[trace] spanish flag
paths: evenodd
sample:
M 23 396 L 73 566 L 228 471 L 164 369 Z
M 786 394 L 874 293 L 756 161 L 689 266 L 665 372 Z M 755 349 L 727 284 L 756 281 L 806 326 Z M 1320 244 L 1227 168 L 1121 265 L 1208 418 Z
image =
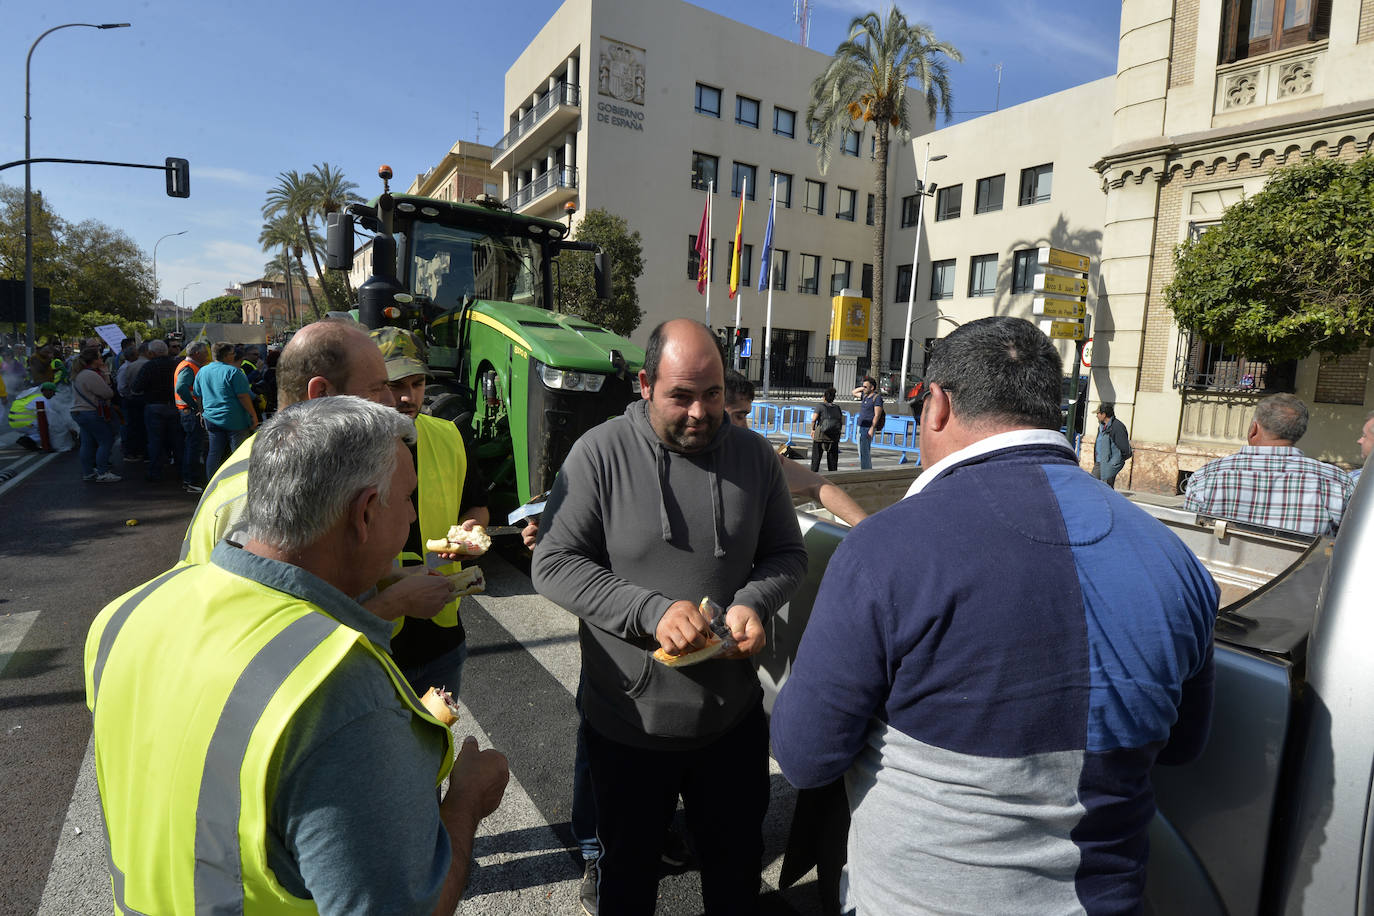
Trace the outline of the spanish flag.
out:
M 733 251 L 730 275 L 729 290 L 729 298 L 733 299 L 736 295 L 739 287 L 741 252 L 742 223 L 745 197 L 747 193 L 747 184 L 746 190 L 741 193 L 736 231 L 734 235 Z

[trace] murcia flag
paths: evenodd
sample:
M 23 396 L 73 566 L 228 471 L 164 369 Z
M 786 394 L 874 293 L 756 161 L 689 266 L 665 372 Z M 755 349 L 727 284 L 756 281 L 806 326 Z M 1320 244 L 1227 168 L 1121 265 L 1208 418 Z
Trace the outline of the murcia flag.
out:
M 697 288 L 699 293 L 705 293 L 710 275 L 710 191 L 708 190 L 706 204 L 704 208 L 695 250 L 699 261 L 697 280 Z

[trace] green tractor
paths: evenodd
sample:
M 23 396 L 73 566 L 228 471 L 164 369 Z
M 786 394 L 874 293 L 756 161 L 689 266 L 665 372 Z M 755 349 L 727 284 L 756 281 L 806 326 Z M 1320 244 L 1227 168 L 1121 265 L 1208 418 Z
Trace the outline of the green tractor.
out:
M 426 398 L 430 414 L 453 421 L 468 432 L 477 460 L 492 487 L 488 503 L 495 519 L 547 491 L 576 438 L 592 427 L 623 412 L 626 404 L 638 397 L 637 374 L 644 360 L 644 350 L 626 339 L 579 318 L 556 312 L 555 266 L 561 251 L 586 251 L 595 253 L 597 296 L 611 297 L 609 258 L 594 244 L 566 240 L 567 227 L 556 221 L 517 215 L 495 202 L 460 203 L 392 193 L 386 185 L 381 196 L 328 216 L 327 264 L 331 269 L 350 269 L 353 265 L 355 225 L 372 234 L 372 275 L 358 290 L 358 320 L 370 329 L 390 324 L 414 330 L 427 342 L 430 379 Z M 378 171 L 385 184 L 391 177 L 389 166 Z

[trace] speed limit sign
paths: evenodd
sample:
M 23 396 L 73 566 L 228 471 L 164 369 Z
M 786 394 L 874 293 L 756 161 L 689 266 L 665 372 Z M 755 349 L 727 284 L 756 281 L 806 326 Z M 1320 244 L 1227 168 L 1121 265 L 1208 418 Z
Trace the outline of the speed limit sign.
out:
M 1088 338 L 1084 343 L 1081 356 L 1082 365 L 1086 368 L 1091 368 L 1091 362 L 1093 346 L 1093 338 Z

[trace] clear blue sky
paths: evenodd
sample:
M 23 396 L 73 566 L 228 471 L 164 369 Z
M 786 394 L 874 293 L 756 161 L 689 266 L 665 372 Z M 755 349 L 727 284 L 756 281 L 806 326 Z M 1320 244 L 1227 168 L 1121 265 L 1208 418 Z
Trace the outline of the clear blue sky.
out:
M 32 155 L 154 163 L 176 155 L 192 161 L 191 198 L 184 200 L 165 197 L 162 172 L 53 164 L 34 165 L 33 181 L 66 220 L 97 219 L 127 232 L 150 255 L 158 237 L 187 228 L 187 235 L 166 240 L 157 251 L 161 296 L 178 300 L 184 286 L 188 308 L 234 283 L 257 278 L 268 258 L 257 245 L 263 199 L 277 172 L 327 161 L 343 169 L 367 197 L 377 191 L 376 165 L 389 162 L 402 189 L 459 139 L 497 140 L 506 122 L 502 96 L 505 70 L 558 6 L 557 0 L 401 0 L 387 4 L 342 0 L 136 0 L 0 0 L 0 163 L 23 158 L 24 63 L 30 43 L 53 24 L 129 21 L 131 29 L 64 29 L 46 37 L 34 53 L 32 69 Z M 926 22 L 963 52 L 966 61 L 951 68 L 958 121 L 992 109 L 997 95 L 996 64 L 1003 63 L 1001 108 L 1113 74 L 1121 5 L 1107 0 L 904 0 L 898 4 L 911 20 Z M 706 0 L 698 5 L 796 41 L 792 0 Z M 815 0 L 810 47 L 827 52 L 843 40 L 849 19 L 876 7 L 871 0 Z M 23 187 L 22 167 L 0 173 L 0 182 Z

